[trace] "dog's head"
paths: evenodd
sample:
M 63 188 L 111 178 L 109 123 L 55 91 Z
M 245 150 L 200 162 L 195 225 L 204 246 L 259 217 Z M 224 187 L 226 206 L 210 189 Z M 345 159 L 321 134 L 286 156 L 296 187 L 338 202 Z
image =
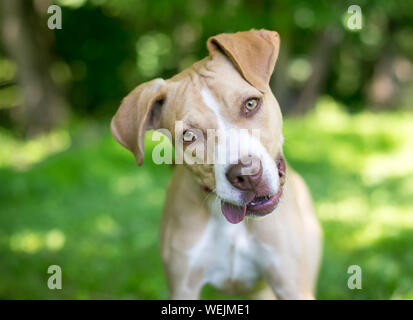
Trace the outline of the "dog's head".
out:
M 183 150 L 183 163 L 191 170 L 205 192 L 214 192 L 221 201 L 222 212 L 229 222 L 236 223 L 242 221 L 245 215 L 262 216 L 275 210 L 281 196 L 285 175 L 285 164 L 282 154 L 282 117 L 279 106 L 269 86 L 269 82 L 279 51 L 279 37 L 276 32 L 264 30 L 253 30 L 232 34 L 220 34 L 207 40 L 207 45 L 210 55 L 168 80 L 156 79 L 142 84 L 136 88 L 124 99 L 111 124 L 112 133 L 118 142 L 135 154 L 138 165 L 142 164 L 144 156 L 144 132 L 149 129 L 168 129 L 176 150 Z

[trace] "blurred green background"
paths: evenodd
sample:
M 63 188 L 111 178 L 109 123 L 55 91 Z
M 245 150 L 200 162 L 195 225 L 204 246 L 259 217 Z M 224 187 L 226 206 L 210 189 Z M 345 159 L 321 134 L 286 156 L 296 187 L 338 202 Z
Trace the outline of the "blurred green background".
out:
M 171 167 L 154 165 L 148 152 L 144 167 L 137 168 L 133 156 L 115 142 L 109 131 L 109 122 L 123 97 L 139 83 L 157 77 L 170 77 L 206 55 L 205 40 L 213 34 L 259 28 L 277 30 L 281 37 L 281 50 L 271 85 L 285 116 L 285 151 L 288 161 L 304 177 L 312 192 L 318 216 L 324 228 L 324 256 L 319 278 L 317 299 L 413 299 L 413 104 L 413 1 L 325 1 L 159 0 L 155 1 L 111 0 L 63 0 L 52 2 L 62 7 L 62 29 L 49 30 L 47 26 L 49 1 L 1 0 L 0 9 L 0 298 L 47 299 L 167 299 L 167 290 L 158 249 L 158 229 L 166 185 L 172 171 Z M 63 290 L 47 289 L 47 267 L 53 264 L 62 266 Z M 362 269 L 362 290 L 347 289 L 347 267 L 358 264 Z M 362 8 L 363 24 L 360 30 L 349 30 L 347 8 L 355 4 Z M 207 287 L 203 290 L 203 298 L 232 298 Z M 147 151 L 155 146 L 147 139 Z

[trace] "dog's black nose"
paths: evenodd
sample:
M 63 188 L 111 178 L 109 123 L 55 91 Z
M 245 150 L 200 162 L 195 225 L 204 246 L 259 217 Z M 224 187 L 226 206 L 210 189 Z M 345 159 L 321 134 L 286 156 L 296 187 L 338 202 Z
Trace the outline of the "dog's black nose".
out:
M 238 189 L 245 191 L 255 191 L 259 185 L 261 181 L 262 175 L 262 164 L 260 160 L 256 158 L 250 158 L 246 164 L 241 162 L 231 165 L 227 171 L 226 176 L 231 185 Z

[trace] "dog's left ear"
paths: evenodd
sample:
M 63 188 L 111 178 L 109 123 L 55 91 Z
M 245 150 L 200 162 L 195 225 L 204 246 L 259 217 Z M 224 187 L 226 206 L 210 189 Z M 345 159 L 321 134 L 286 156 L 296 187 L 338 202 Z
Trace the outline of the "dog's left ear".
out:
M 231 61 L 246 81 L 261 91 L 267 91 L 269 85 L 269 81 L 275 65 L 278 56 L 280 41 L 278 33 L 274 31 L 263 30 L 254 30 L 234 33 L 233 34 L 225 33 L 214 36 L 208 39 L 207 46 L 210 55 L 213 56 L 219 52 L 224 53 Z

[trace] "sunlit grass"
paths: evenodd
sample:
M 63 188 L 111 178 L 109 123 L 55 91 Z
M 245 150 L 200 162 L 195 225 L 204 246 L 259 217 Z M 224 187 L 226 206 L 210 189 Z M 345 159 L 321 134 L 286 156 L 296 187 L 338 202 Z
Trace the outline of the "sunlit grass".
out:
M 0 168 L 0 298 L 111 298 L 144 299 L 167 298 L 167 291 L 159 252 L 158 231 L 167 182 L 172 171 L 171 167 L 154 165 L 151 158 L 151 150 L 155 145 L 147 135 L 144 167 L 137 167 L 133 156 L 116 143 L 110 135 L 107 124 L 94 126 L 89 124 L 69 131 L 60 130 L 32 141 L 24 142 L 1 130 Z M 409 113 L 367 113 L 349 115 L 330 98 L 324 97 L 313 112 L 303 118 L 286 118 L 284 128 L 286 157 L 293 167 L 303 175 L 313 194 L 316 210 L 324 229 L 324 254 L 318 289 L 318 298 L 348 299 L 401 298 L 413 298 L 413 249 L 413 197 L 412 140 L 413 115 Z M 61 265 L 63 274 L 63 290 L 58 293 L 47 289 L 47 267 L 52 264 Z M 347 268 L 352 264 L 361 265 L 363 272 L 363 290 L 349 290 L 347 286 Z M 208 287 L 203 293 L 205 298 L 228 298 Z
M 413 114 L 403 112 L 374 114 L 368 112 L 351 116 L 331 98 L 326 97 L 321 99 L 315 110 L 303 119 L 287 119 L 285 126 L 286 141 L 285 145 L 287 157 L 296 169 L 304 176 L 312 191 L 318 215 L 323 224 L 325 235 L 325 251 L 323 267 L 320 274 L 319 291 L 319 298 L 407 298 L 411 296 L 411 288 L 405 283 L 413 284 L 413 276 L 407 271 L 413 269 L 413 255 L 408 242 L 413 240 L 413 138 Z M 359 265 L 363 268 L 365 284 L 360 292 L 350 290 L 346 288 L 346 268 L 353 264 Z
M 53 251 L 57 251 L 61 249 L 64 245 L 65 241 L 65 236 L 63 232 L 57 229 L 46 232 L 38 232 L 30 230 L 24 230 L 11 235 L 10 238 L 10 248 L 12 251 L 33 254 L 40 250 L 45 249 Z
M 10 134 L 2 130 L 0 133 L 0 168 L 5 167 L 11 167 L 18 170 L 23 170 L 27 169 L 34 164 L 55 153 L 63 151 L 69 148 L 71 142 L 69 133 L 65 130 L 57 130 L 47 134 L 41 135 L 32 140 L 26 141 L 12 137 Z

